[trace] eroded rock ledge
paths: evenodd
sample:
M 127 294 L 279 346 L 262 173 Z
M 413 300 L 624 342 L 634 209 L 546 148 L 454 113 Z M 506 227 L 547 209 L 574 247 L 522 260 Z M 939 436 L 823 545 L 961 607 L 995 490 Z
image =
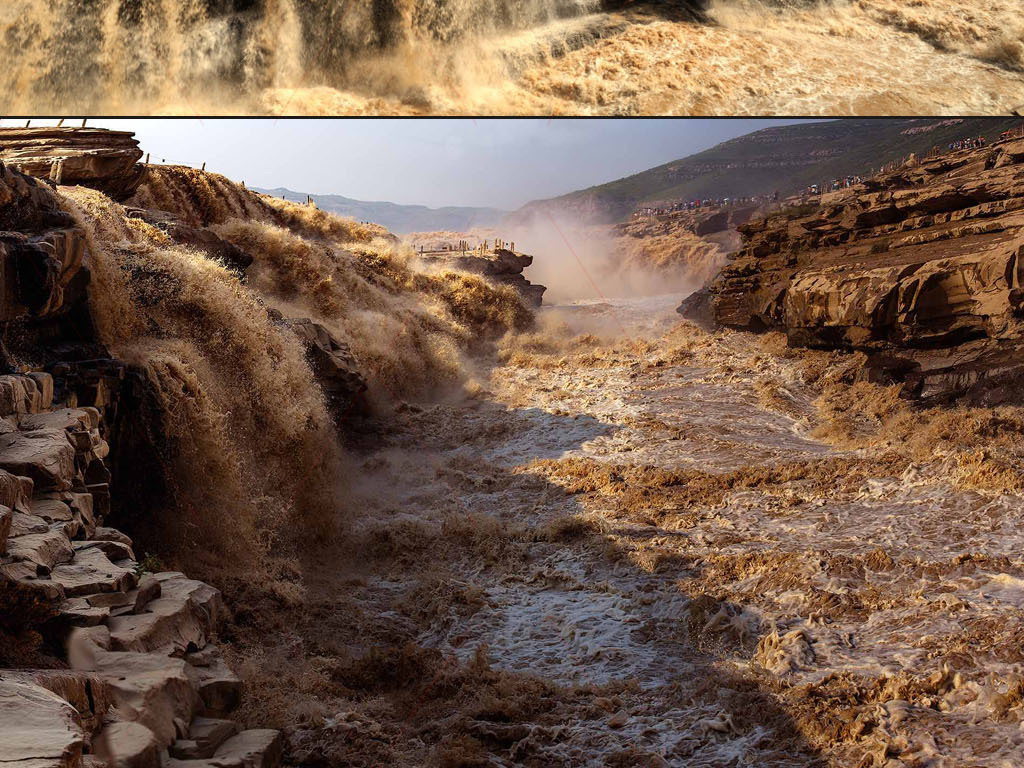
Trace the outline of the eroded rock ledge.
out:
M 516 252 L 507 247 L 496 246 L 492 249 L 484 250 L 450 251 L 421 253 L 421 259 L 427 264 L 441 264 L 456 269 L 480 275 L 490 282 L 499 285 L 507 285 L 514 288 L 531 306 L 540 307 L 547 286 L 532 283 L 523 275 L 523 271 L 533 263 L 533 256 Z
M 903 382 L 906 395 L 927 400 L 964 399 L 988 404 L 1019 400 L 1024 372 L 1024 267 L 1024 139 L 909 163 L 895 171 L 874 177 L 848 191 L 825 196 L 820 203 L 792 207 L 740 227 L 744 244 L 709 288 L 711 315 L 719 325 L 755 331 L 774 329 L 785 331 L 792 346 L 862 350 L 869 355 L 863 375 L 870 380 Z
M 76 184 L 93 187 L 118 200 L 124 199 L 133 193 L 141 181 L 145 168 L 138 163 L 143 154 L 132 132 L 72 127 L 18 128 L 5 128 L 0 131 L 0 161 L 31 176 L 51 179 L 57 183 L 72 185 Z

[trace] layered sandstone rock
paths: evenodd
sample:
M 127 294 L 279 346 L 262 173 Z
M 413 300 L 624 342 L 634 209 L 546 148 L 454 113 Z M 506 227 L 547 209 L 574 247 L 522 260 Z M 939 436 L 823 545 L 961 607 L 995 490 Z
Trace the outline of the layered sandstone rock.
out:
M 149 768 L 176 764 L 175 758 L 206 761 L 186 763 L 191 766 L 276 766 L 281 760 L 281 740 L 277 731 L 244 731 L 224 717 L 238 704 L 241 683 L 222 661 L 211 639 L 226 612 L 218 590 L 176 572 L 142 573 L 127 536 L 104 526 L 94 492 L 107 493 L 106 485 L 89 483 L 108 451 L 99 407 L 60 407 L 49 402 L 55 388 L 44 373 L 4 376 L 0 382 L 26 395 L 0 402 L 0 416 L 7 429 L 0 449 L 0 505 L 5 521 L 0 560 L 0 637 L 13 644 L 30 629 L 52 648 L 67 648 L 68 670 L 0 670 L 0 763 L 74 768 L 85 764 Z
M 987 403 L 1018 398 L 1017 382 L 1024 371 L 1024 267 L 1024 139 L 913 162 L 845 192 L 824 196 L 822 202 L 790 208 L 740 227 L 745 242 L 710 288 L 713 317 L 721 325 L 749 330 L 784 329 L 792 345 L 863 350 L 870 356 L 865 375 L 874 379 L 903 381 L 908 395 L 929 399 L 964 397 Z
M 137 163 L 143 155 L 132 132 L 73 127 L 0 128 L 0 160 L 26 174 L 39 178 L 49 179 L 59 184 L 88 186 L 99 190 L 116 199 L 125 199 L 133 193 L 142 179 L 143 167 Z
M 152 488 L 160 476 L 159 457 L 142 449 L 154 439 L 144 428 L 160 419 L 146 410 L 146 377 L 113 358 L 95 340 L 84 289 L 89 283 L 87 238 L 60 206 L 47 181 L 31 178 L 0 162 L 0 326 L 4 340 L 0 389 L 0 765 L 154 768 L 184 760 L 191 767 L 277 766 L 281 758 L 281 737 L 271 730 L 244 731 L 225 718 L 239 703 L 241 685 L 211 640 L 226 611 L 217 589 L 176 572 L 145 573 L 127 536 L 103 524 L 110 511 L 109 439 L 117 439 L 129 471 L 119 473 Z M 124 183 L 131 175 L 115 162 L 102 163 L 102 152 L 76 168 L 98 172 L 112 169 L 106 181 Z
M 89 276 L 85 264 L 86 244 L 84 234 L 76 228 L 71 217 L 62 211 L 52 190 L 44 183 L 15 171 L 0 161 L 0 322 L 9 323 L 16 320 L 31 323 L 66 313 L 83 300 Z

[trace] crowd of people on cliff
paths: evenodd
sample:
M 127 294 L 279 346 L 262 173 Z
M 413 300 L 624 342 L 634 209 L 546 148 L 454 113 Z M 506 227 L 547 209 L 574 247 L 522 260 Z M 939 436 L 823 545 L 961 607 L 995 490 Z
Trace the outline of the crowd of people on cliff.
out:
M 958 151 L 968 149 L 984 148 L 987 144 L 987 140 L 982 136 L 974 138 L 965 138 L 948 144 L 948 151 Z
M 856 175 L 849 175 L 845 177 L 834 179 L 829 183 L 821 184 L 812 184 L 805 188 L 804 195 L 821 195 L 823 189 L 827 191 L 837 191 L 843 189 L 849 188 L 863 181 L 863 177 Z
M 707 209 L 715 209 L 740 205 L 756 205 L 777 202 L 780 196 L 777 191 L 771 195 L 707 198 L 696 199 L 688 201 L 672 201 L 659 206 L 646 206 L 636 210 L 633 214 L 634 218 L 663 215 L 686 211 L 693 211 Z

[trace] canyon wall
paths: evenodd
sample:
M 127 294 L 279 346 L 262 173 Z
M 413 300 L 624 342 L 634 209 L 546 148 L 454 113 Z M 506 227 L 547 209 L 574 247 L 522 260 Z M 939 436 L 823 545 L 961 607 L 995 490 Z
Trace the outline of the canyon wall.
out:
M 989 145 L 909 161 L 898 169 L 871 178 L 861 185 L 795 206 L 740 227 L 744 242 L 710 288 L 710 311 L 717 324 L 747 330 L 782 329 L 793 346 L 864 351 L 868 358 L 862 375 L 872 380 L 902 382 L 906 396 L 937 401 L 959 398 L 988 403 L 1017 399 L 1024 366 L 1024 296 L 1021 261 L 1024 256 L 1024 139 L 1008 139 Z

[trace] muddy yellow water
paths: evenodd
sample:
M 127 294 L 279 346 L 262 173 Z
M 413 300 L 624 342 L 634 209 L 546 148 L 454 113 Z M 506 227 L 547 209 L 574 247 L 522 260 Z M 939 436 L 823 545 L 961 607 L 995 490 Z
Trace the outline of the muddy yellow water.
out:
M 297 114 L 353 113 L 818 114 L 923 114 L 1006 113 L 1024 103 L 1024 10 L 1016 0 L 730 0 L 630 3 L 611 11 L 594 0 L 501 0 L 452 3 L 387 0 L 362 4 L 338 0 L 310 5 L 287 0 L 234 4 L 238 12 L 204 0 L 141 2 L 137 0 L 13 0 L 0 9 L 0 106 L 10 112 L 53 110 L 203 114 L 211 112 Z
M 308 555 L 303 606 L 260 642 L 242 641 L 239 662 L 253 690 L 248 706 L 254 721 L 277 720 L 288 728 L 293 759 L 349 765 L 548 766 L 1017 766 L 1023 761 L 1021 649 L 1024 582 L 1019 521 L 1024 510 L 1017 457 L 1023 421 L 1019 411 L 912 411 L 889 391 L 851 383 L 849 357 L 788 351 L 778 337 L 722 332 L 711 335 L 676 320 L 678 296 L 578 304 L 542 311 L 537 331 L 504 340 L 498 367 L 483 365 L 464 396 L 396 407 L 394 422 L 354 440 L 360 468 L 351 493 L 358 511 L 347 524 L 343 556 Z

